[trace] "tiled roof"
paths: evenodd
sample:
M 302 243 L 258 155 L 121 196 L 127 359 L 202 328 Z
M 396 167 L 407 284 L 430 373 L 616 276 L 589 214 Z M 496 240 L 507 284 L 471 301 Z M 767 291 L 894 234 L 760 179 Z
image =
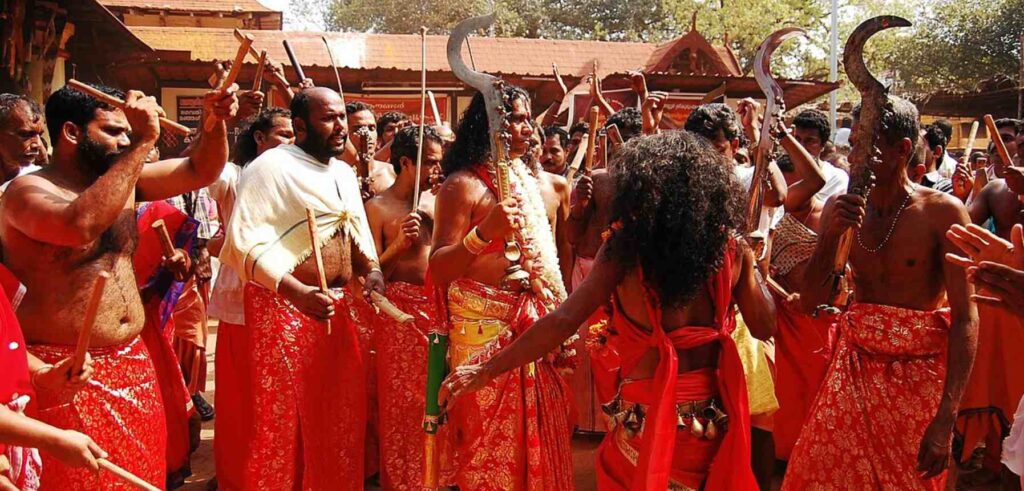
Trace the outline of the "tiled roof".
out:
M 153 9 L 184 12 L 278 12 L 265 6 L 256 0 L 98 0 L 101 4 L 109 8 L 116 9 L 134 8 L 139 9 Z
M 468 65 L 472 59 L 479 71 L 527 76 L 550 76 L 555 62 L 563 74 L 581 76 L 591 71 L 593 62 L 597 60 L 599 73 L 603 76 L 643 67 L 657 46 L 643 43 L 554 40 L 519 38 L 494 38 L 477 36 L 470 38 L 470 51 L 464 48 L 463 55 Z M 326 36 L 339 66 L 357 69 L 377 69 L 420 70 L 420 35 L 399 35 L 385 34 L 294 32 L 259 30 L 246 30 L 246 34 L 253 36 L 255 50 L 267 50 L 269 56 L 278 62 L 289 63 L 281 41 L 288 38 L 303 66 L 330 66 L 330 60 L 320 36 Z M 233 59 L 238 45 L 230 29 L 150 27 L 132 26 L 130 30 L 156 50 L 189 51 L 194 62 Z M 427 35 L 427 71 L 449 71 L 446 55 L 447 35 Z

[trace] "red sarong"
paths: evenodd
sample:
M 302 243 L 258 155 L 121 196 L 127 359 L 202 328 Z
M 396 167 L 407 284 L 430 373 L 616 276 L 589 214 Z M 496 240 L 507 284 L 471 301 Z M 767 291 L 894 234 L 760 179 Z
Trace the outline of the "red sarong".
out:
M 957 458 L 966 462 L 979 442 L 986 441 L 984 464 L 990 470 L 999 471 L 1001 440 L 1008 435 L 1015 410 L 1024 393 L 1024 372 L 1020 364 L 1024 357 L 1024 323 L 1017 317 L 1001 309 L 979 305 L 978 345 L 974 364 L 960 406 L 956 428 L 958 436 L 963 437 L 963 453 Z
M 730 242 L 721 268 L 708 281 L 708 290 L 714 302 L 716 327 L 688 326 L 665 332 L 661 324 L 662 312 L 653 292 L 648 292 L 648 316 L 654 328 L 651 332 L 636 325 L 620 311 L 617 298 L 613 300 L 614 306 L 608 341 L 621 360 L 621 376 L 628 376 L 650 349 L 657 349 L 659 360 L 653 379 L 621 384 L 622 399 L 649 405 L 642 433 L 625 443 L 621 428 L 609 433 L 602 444 L 598 465 L 599 488 L 603 490 L 633 490 L 658 491 L 668 489 L 672 483 L 694 489 L 742 491 L 758 489 L 750 464 L 750 419 L 744 370 L 732 334 L 735 324 L 731 307 L 733 246 Z M 718 394 L 728 418 L 727 432 L 715 440 L 694 439 L 688 429 L 678 429 L 677 403 L 708 399 Z M 716 342 L 720 345 L 719 367 L 678 374 L 678 350 L 690 349 Z
M 455 481 L 461 491 L 490 490 L 514 491 L 529 490 L 569 490 L 574 488 L 569 413 L 571 398 L 568 387 L 551 362 L 545 359 L 505 373 L 492 380 L 485 388 L 449 403 L 448 420 L 450 443 L 454 452 Z M 451 283 L 447 290 L 447 313 L 449 328 L 449 354 L 451 367 L 484 361 L 524 332 L 544 313 L 544 308 L 531 293 L 519 294 L 501 290 L 464 278 Z
M 434 305 L 422 286 L 401 282 L 389 282 L 386 295 L 398 309 L 415 317 L 415 325 L 399 324 L 387 316 L 379 315 L 373 343 L 376 348 L 376 362 L 379 416 L 378 426 L 381 457 L 381 488 L 388 490 L 419 490 L 423 488 L 424 434 L 422 424 L 424 412 L 427 363 L 427 347 L 426 334 L 436 318 Z
M 165 483 L 166 432 L 163 405 L 152 362 L 143 341 L 137 337 L 125 344 L 88 350 L 93 360 L 94 373 L 87 385 L 77 392 L 38 392 L 38 419 L 59 428 L 74 430 L 90 436 L 98 445 L 109 453 L 109 460 L 162 490 Z M 70 468 L 44 453 L 43 462 L 42 489 L 59 491 L 74 490 L 132 490 L 136 489 L 108 472 L 95 473 L 86 468 Z M 28 350 L 45 362 L 52 364 L 73 355 L 76 346 L 50 345 L 31 345 Z
M 773 436 L 777 458 L 783 460 L 789 459 L 822 381 L 830 364 L 835 333 L 834 319 L 825 317 L 815 318 L 794 310 L 779 296 L 773 293 L 776 302 L 777 328 L 775 335 L 775 392 L 780 407 L 774 414 Z
M 359 345 L 366 376 L 366 397 L 367 425 L 365 435 L 364 464 L 365 468 L 364 477 L 369 478 L 380 471 L 379 419 L 376 352 L 374 332 L 381 320 L 371 305 L 365 301 L 360 289 L 356 287 L 357 295 L 351 295 L 351 286 L 343 289 L 349 300 L 349 313 L 358 337 Z
M 218 486 L 225 491 L 244 490 L 244 475 L 253 432 L 252 416 L 254 404 L 252 396 L 250 335 L 247 327 L 221 321 L 217 328 L 215 371 L 215 405 L 217 409 L 217 416 L 214 421 L 214 455 Z
M 921 311 L 876 304 L 855 304 L 838 319 L 840 336 L 830 368 L 815 400 L 806 424 L 794 449 L 783 485 L 783 490 L 828 489 L 944 490 L 946 474 L 926 481 L 921 479 L 917 470 L 917 456 L 924 431 L 936 414 L 942 396 L 946 374 L 949 315 L 947 310 Z
M 326 323 L 307 317 L 276 293 L 250 282 L 245 289 L 245 318 L 249 328 L 252 358 L 253 436 L 246 468 L 244 489 L 258 490 L 319 489 L 363 490 L 363 458 L 366 415 L 365 373 L 356 332 L 347 313 L 347 301 L 343 298 L 336 303 L 336 315 L 331 322 L 332 334 L 328 336 Z

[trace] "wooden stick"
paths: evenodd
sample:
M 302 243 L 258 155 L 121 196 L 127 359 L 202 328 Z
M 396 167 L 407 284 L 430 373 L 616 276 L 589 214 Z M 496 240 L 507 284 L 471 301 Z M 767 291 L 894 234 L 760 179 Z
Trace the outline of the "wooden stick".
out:
M 306 207 L 307 225 L 312 245 L 312 256 L 317 270 L 320 290 L 324 294 L 329 296 L 329 291 L 325 273 L 320 245 L 318 238 L 318 228 L 314 211 Z M 327 322 L 327 330 L 329 336 L 331 333 L 331 324 L 329 320 Z
M 83 83 L 74 79 L 67 80 L 66 85 L 72 88 L 88 95 L 108 105 L 122 109 L 125 107 L 125 102 L 118 98 L 105 93 L 89 85 Z M 167 118 L 161 117 L 160 120 L 161 127 L 171 132 L 185 137 L 191 133 L 191 129 Z
M 244 34 L 231 67 L 226 77 L 220 81 L 219 86 L 214 90 L 225 90 L 235 83 L 240 72 L 242 66 L 252 44 L 254 38 Z M 212 131 L 217 121 L 216 117 L 212 114 L 208 114 L 205 121 L 204 127 L 205 131 Z
M 583 134 L 579 145 L 571 163 L 570 162 L 569 170 L 567 174 L 567 178 L 571 185 L 573 185 L 575 175 L 581 166 L 586 154 L 589 141 L 589 134 Z
M 597 139 L 598 127 L 598 122 L 600 110 L 598 106 L 596 105 L 591 107 L 589 115 L 589 137 L 587 145 L 587 152 L 585 155 L 585 160 L 583 166 L 583 173 L 588 175 L 593 168 Z
M 426 36 L 427 28 L 421 26 L 420 30 L 421 38 L 421 95 L 420 122 L 418 130 L 418 142 L 416 160 L 415 175 L 412 210 L 417 211 L 420 199 L 420 178 L 422 170 L 422 159 L 424 143 L 424 132 L 426 124 L 425 120 L 426 112 Z
M 149 491 L 160 491 L 160 489 L 152 485 L 146 481 L 113 463 L 106 459 L 97 459 L 98 466 L 103 469 L 111 473 L 140 490 Z
M 159 239 L 163 255 L 166 258 L 173 256 L 175 248 L 165 224 L 165 222 L 161 219 L 155 221 L 151 226 L 152 229 L 156 231 Z
M 439 109 L 433 92 L 428 90 L 427 95 L 430 102 L 432 113 L 434 118 L 434 122 L 436 125 L 440 125 L 444 124 L 440 115 Z
M 979 122 L 975 120 L 972 124 L 971 129 L 969 135 L 968 142 L 964 154 L 965 162 L 969 162 L 970 156 L 975 146 L 977 133 L 979 129 Z
M 254 78 L 253 91 L 259 91 L 262 85 L 263 76 L 266 62 L 266 58 L 267 54 L 265 50 L 262 50 L 260 54 L 259 61 L 257 66 L 256 73 Z
M 302 68 L 298 61 L 289 41 L 286 39 L 282 42 L 293 69 L 298 78 L 300 83 L 307 78 L 306 77 Z
M 994 120 L 991 114 L 985 114 L 984 119 L 991 140 L 994 144 L 998 154 L 1003 163 L 1004 166 L 1012 166 L 1013 162 L 999 133 Z
M 382 313 L 401 324 L 414 322 L 414 317 L 400 310 L 386 297 L 375 291 L 370 290 L 370 303 Z M 365 279 L 359 278 L 360 284 L 365 287 Z
M 107 281 L 110 277 L 110 273 L 106 271 L 101 271 L 98 275 L 94 284 L 91 296 L 86 306 L 82 328 L 79 334 L 76 350 L 72 359 L 71 375 L 76 376 L 82 372 L 84 365 L 94 323 Z

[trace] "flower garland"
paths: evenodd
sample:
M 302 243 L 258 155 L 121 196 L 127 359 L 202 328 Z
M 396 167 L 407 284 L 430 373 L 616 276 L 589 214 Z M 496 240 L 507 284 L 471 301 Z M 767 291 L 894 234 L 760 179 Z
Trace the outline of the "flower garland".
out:
M 511 161 L 509 175 L 514 193 L 520 198 L 520 208 L 525 221 L 523 228 L 519 233 L 520 244 L 524 251 L 524 256 L 532 263 L 528 269 L 532 278 L 540 279 L 544 288 L 550 292 L 556 301 L 556 306 L 565 300 L 567 296 L 558 262 L 558 252 L 539 187 L 538 181 L 520 159 Z

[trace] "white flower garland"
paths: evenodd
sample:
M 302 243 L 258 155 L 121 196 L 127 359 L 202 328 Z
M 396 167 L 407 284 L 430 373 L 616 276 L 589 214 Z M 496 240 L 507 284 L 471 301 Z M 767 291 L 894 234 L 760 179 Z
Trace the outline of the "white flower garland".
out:
M 535 256 L 531 276 L 539 278 L 560 305 L 567 297 L 560 269 L 558 252 L 541 193 L 538 180 L 520 159 L 516 159 L 511 162 L 509 175 L 513 190 L 521 199 L 521 209 L 525 222 L 524 227 L 519 236 L 520 244 L 527 256 Z

